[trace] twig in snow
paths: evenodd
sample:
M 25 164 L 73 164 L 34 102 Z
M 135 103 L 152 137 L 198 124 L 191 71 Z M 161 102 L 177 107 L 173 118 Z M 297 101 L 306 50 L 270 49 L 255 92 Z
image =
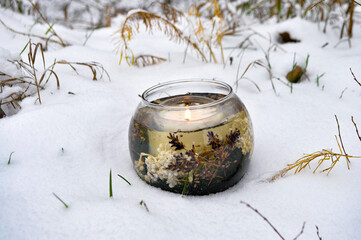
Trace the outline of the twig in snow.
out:
M 320 240 L 322 240 L 322 238 L 319 233 L 319 228 L 316 224 L 315 226 L 317 231 L 317 235 L 319 239 Z
M 351 68 L 350 67 L 350 71 L 354 79 L 359 85 L 360 87 L 361 85 L 361 83 L 358 81 Z
M 341 99 L 342 99 L 344 92 L 349 88 L 346 87 L 341 93 L 340 97 L 338 98 Z
M 357 135 L 360 141 L 361 141 L 361 137 L 359 133 L 358 128 L 353 118 L 353 116 L 351 116 L 351 119 L 355 127 Z
M 240 201 L 240 203 L 245 205 L 256 213 L 262 218 L 263 218 L 263 220 L 267 222 L 269 225 L 277 234 L 281 239 L 285 240 L 285 239 L 273 225 L 269 220 L 256 209 L 249 204 L 243 201 Z
M 268 224 L 277 234 L 280 238 L 280 239 L 285 240 L 285 239 L 280 233 L 267 218 L 256 209 L 249 204 L 243 201 L 240 201 L 240 203 L 245 205 L 260 216 L 264 221 L 268 223 Z M 306 222 L 304 222 L 302 226 L 301 230 L 293 240 L 297 240 L 303 233 L 305 228 Z
M 304 222 L 301 230 L 299 233 L 293 240 L 297 240 L 299 236 L 300 237 L 302 235 L 306 224 L 306 222 Z

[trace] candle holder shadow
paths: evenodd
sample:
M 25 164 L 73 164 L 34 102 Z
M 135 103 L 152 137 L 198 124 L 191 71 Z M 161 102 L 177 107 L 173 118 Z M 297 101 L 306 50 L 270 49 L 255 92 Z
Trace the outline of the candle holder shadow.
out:
M 135 169 L 140 178 L 151 185 L 169 191 L 180 193 L 184 192 L 189 195 L 204 195 L 225 190 L 238 182 L 244 175 L 248 167 L 253 149 L 253 132 L 251 120 L 245 107 L 238 97 L 234 94 L 231 87 L 224 83 L 212 80 L 185 80 L 165 83 L 149 89 L 143 93 L 142 99 L 131 121 L 129 131 L 129 148 Z

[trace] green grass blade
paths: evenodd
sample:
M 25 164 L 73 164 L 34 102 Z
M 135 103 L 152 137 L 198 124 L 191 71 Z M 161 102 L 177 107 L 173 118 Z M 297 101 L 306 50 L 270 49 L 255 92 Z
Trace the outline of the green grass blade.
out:
M 185 194 L 185 193 L 187 186 L 189 177 L 189 173 L 188 172 L 185 183 L 183 188 L 182 195 L 183 197 Z
M 21 3 L 20 4 L 19 0 L 14 1 L 16 2 L 18 10 L 22 15 L 24 12 L 22 8 Z
M 112 172 L 110 168 L 109 179 L 109 197 L 112 198 L 113 197 L 112 182 Z
M 140 205 L 145 207 L 146 211 L 149 212 L 149 210 L 146 204 L 143 200 L 141 200 Z
M 308 54 L 306 59 L 306 63 L 305 70 L 307 69 L 309 62 L 310 55 Z
M 46 35 L 50 32 L 53 27 L 55 23 L 53 23 L 46 32 L 45 35 Z
M 119 174 L 117 175 L 121 178 L 130 185 L 132 184 L 125 178 Z
M 9 157 L 8 163 L 6 164 L 10 165 L 12 156 L 14 152 L 11 152 L 10 156 Z
M 66 207 L 64 208 L 69 208 L 69 206 L 58 196 L 53 192 L 52 194 Z
M 25 51 L 29 44 L 29 42 L 27 42 L 27 43 L 19 55 L 20 55 Z

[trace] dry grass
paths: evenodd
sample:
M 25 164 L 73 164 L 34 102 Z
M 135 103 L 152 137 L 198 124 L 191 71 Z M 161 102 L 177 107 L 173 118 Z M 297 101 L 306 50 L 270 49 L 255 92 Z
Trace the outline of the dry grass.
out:
M 151 55 L 142 55 L 135 57 L 134 61 L 134 65 L 138 67 L 143 67 L 148 66 L 155 65 L 162 62 L 165 62 L 166 60 L 167 59 Z
M 174 19 L 167 19 L 166 17 L 160 16 L 156 14 L 141 10 L 130 13 L 122 24 L 121 28 L 115 34 L 120 34 L 120 39 L 116 40 L 117 47 L 121 53 L 120 60 L 120 64 L 124 58 L 129 65 L 133 65 L 135 60 L 133 52 L 129 47 L 129 43 L 133 37 L 139 30 L 139 25 L 141 21 L 145 26 L 148 31 L 151 32 L 157 29 L 162 32 L 172 40 L 178 42 L 185 42 L 192 48 L 201 56 L 202 60 L 207 61 L 205 56 L 200 49 L 196 43 L 192 41 L 189 37 L 185 36 L 181 30 L 173 24 Z M 173 13 L 176 14 L 176 12 Z
M 351 0 L 276 0 L 266 1 L 262 0 L 251 0 L 238 5 L 237 8 L 241 11 L 241 15 L 252 15 L 262 23 L 274 17 L 279 21 L 285 20 L 299 16 L 305 19 L 322 24 L 323 32 L 326 32 L 328 28 L 338 29 L 341 41 L 349 41 L 353 35 L 353 26 L 355 25 L 356 19 L 355 5 L 360 5 L 359 1 Z
M 171 6 L 167 4 L 157 2 L 152 4 L 153 7 L 156 3 L 161 6 L 162 15 L 143 10 L 138 10 L 130 12 L 122 24 L 120 28 L 115 34 L 120 36 L 115 38 L 117 49 L 120 53 L 120 63 L 124 58 L 129 65 L 135 64 L 135 58 L 133 52 L 128 43 L 133 39 L 134 35 L 140 31 L 140 24 L 144 25 L 150 34 L 157 30 L 165 34 L 172 41 L 179 43 L 186 43 L 188 47 L 194 50 L 201 59 L 205 62 L 214 62 L 218 64 L 219 60 L 216 55 L 214 48 L 220 48 L 221 60 L 224 64 L 224 58 L 222 42 L 223 38 L 228 32 L 218 1 L 214 0 L 208 0 L 197 6 L 191 5 L 187 14 L 182 13 Z M 185 21 L 190 32 L 183 32 L 176 24 L 182 20 Z M 205 56 L 209 53 L 209 59 Z M 148 54 L 143 56 L 149 57 Z
M 51 65 L 47 66 L 45 61 L 43 45 L 40 43 L 32 43 L 30 40 L 27 46 L 28 52 L 26 61 L 22 60 L 11 60 L 10 62 L 23 72 L 23 76 L 14 76 L 11 74 L 0 71 L 1 80 L 0 81 L 0 91 L 5 87 L 9 87 L 16 90 L 13 91 L 8 95 L 0 99 L 0 108 L 5 105 L 8 109 L 12 108 L 15 110 L 21 109 L 20 102 L 25 98 L 37 94 L 37 100 L 40 104 L 42 103 L 40 91 L 45 89 L 46 84 L 52 79 L 56 81 L 57 88 L 60 88 L 60 80 L 58 75 L 54 69 L 57 65 L 68 65 L 72 70 L 78 74 L 77 67 L 85 67 L 89 68 L 92 74 L 92 80 L 102 79 L 106 75 L 109 80 L 111 80 L 107 72 L 100 63 L 94 62 L 71 62 L 64 60 L 55 60 Z M 40 55 L 42 66 L 42 70 L 38 69 L 36 66 L 37 59 L 38 61 Z
M 63 47 L 67 46 L 59 35 L 58 35 L 53 26 L 55 24 L 50 24 L 48 20 L 44 17 L 42 13 L 39 9 L 37 5 L 35 4 L 30 0 L 29 1 L 33 8 L 39 15 L 42 20 L 47 24 L 49 28 L 48 27 L 47 33 L 50 32 L 51 34 L 51 35 L 55 36 L 58 40 L 61 46 Z
M 4 22 L 0 19 L 0 23 L 8 30 L 16 34 L 26 36 L 30 38 L 34 38 L 39 39 L 44 41 L 45 45 L 43 45 L 43 50 L 44 50 L 48 49 L 48 45 L 49 43 L 53 43 L 57 44 L 61 46 L 64 44 L 67 46 L 68 44 L 63 43 L 58 40 L 54 39 L 53 40 L 54 35 L 50 35 L 47 37 L 42 36 L 40 35 L 28 33 L 23 32 L 16 30 L 9 26 Z
M 295 162 L 287 165 L 287 167 L 282 170 L 268 180 L 272 182 L 281 177 L 283 177 L 289 172 L 294 170 L 294 174 L 299 173 L 307 167 L 311 168 L 311 163 L 316 162 L 317 160 L 317 165 L 313 172 L 314 173 L 326 162 L 330 163 L 329 167 L 322 169 L 321 172 L 327 172 L 327 176 L 332 171 L 337 163 L 342 159 L 346 159 L 347 168 L 350 169 L 350 159 L 357 158 L 361 159 L 361 156 L 353 156 L 347 154 L 343 144 L 341 134 L 340 127 L 337 116 L 335 115 L 336 120 L 338 128 L 338 136 L 335 135 L 335 137 L 340 153 L 336 153 L 331 150 L 323 149 L 319 151 L 306 155 L 299 159 Z

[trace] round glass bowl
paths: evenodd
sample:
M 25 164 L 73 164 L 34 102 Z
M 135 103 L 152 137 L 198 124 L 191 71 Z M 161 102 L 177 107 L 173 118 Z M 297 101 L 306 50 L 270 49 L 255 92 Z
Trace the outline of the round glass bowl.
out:
M 142 94 L 142 101 L 138 106 L 130 124 L 129 133 L 129 146 L 131 157 L 136 171 L 140 178 L 151 185 L 169 191 L 191 195 L 203 195 L 222 191 L 236 184 L 244 175 L 249 164 L 253 149 L 253 132 L 251 120 L 245 107 L 229 85 L 220 81 L 210 80 L 180 80 L 165 83 L 151 87 Z

